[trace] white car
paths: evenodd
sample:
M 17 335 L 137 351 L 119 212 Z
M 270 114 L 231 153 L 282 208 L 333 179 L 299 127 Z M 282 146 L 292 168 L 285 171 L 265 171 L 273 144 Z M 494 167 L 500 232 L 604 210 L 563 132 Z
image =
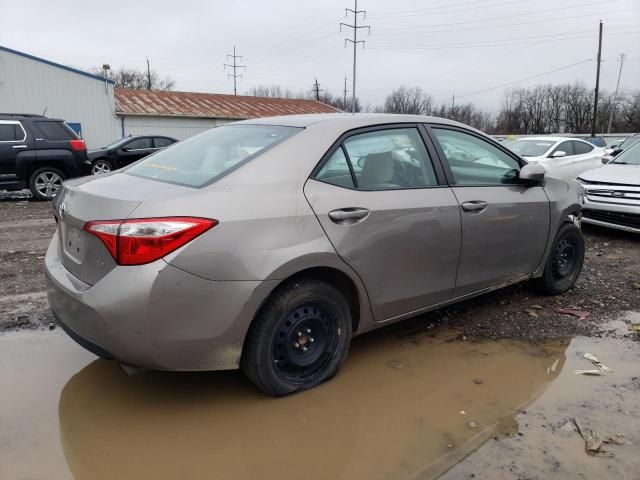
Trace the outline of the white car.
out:
M 640 141 L 631 146 L 612 160 L 607 156 L 602 161 L 608 163 L 580 175 L 578 181 L 584 187 L 586 196 L 583 207 L 583 222 L 636 233 L 640 233 Z
M 575 138 L 541 136 L 521 138 L 505 143 L 505 146 L 526 159 L 529 163 L 539 163 L 547 169 L 549 175 L 564 180 L 575 180 L 581 173 L 595 168 L 601 165 L 601 160 L 605 153 L 603 148 L 597 147 L 586 141 Z

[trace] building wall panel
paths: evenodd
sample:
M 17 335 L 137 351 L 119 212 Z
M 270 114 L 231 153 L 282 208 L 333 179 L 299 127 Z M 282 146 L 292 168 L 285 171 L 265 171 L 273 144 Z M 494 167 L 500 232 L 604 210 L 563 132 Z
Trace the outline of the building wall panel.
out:
M 113 84 L 111 84 L 51 65 L 2 50 L 0 50 L 0 113 L 23 113 L 44 114 L 48 117 L 65 119 L 68 123 L 81 123 L 83 137 L 90 148 L 96 148 L 119 138 L 119 133 L 115 110 Z

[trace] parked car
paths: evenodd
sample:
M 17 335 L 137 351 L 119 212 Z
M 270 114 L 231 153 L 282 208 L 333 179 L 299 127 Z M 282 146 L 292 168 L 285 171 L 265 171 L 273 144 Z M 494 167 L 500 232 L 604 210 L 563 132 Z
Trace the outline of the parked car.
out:
M 604 148 L 607 146 L 605 139 L 602 137 L 587 137 L 583 138 L 583 140 L 597 147 Z
M 174 138 L 163 136 L 129 136 L 116 141 L 100 149 L 89 151 L 88 155 L 91 162 L 91 173 L 98 174 L 108 173 L 114 170 L 121 168 L 134 162 L 148 155 L 177 142 Z
M 604 157 L 602 162 L 608 162 L 599 168 L 581 174 L 578 180 L 585 188 L 586 196 L 583 214 L 583 222 L 636 233 L 640 233 L 640 142 L 637 142 L 616 157 Z
M 605 154 L 614 157 L 621 153 L 624 150 L 629 148 L 639 142 L 640 142 L 640 134 L 634 134 L 624 139 L 623 141 L 616 145 L 613 145 L 605 150 Z
M 0 113 L 0 190 L 16 191 L 29 188 L 34 198 L 38 200 L 51 200 L 59 190 L 64 179 L 82 176 L 90 174 L 90 164 L 87 159 L 86 145 L 63 120 L 47 118 L 41 115 Z
M 140 368 L 171 370 L 212 370 L 241 368 L 256 385 L 269 394 L 282 395 L 314 386 L 336 374 L 346 356 L 352 336 L 529 278 L 544 292 L 558 295 L 573 287 L 583 266 L 584 242 L 579 226 L 582 188 L 576 183 L 546 177 L 542 165 L 530 164 L 480 131 L 446 119 L 407 115 L 325 114 L 254 119 L 221 126 L 170 147 L 114 174 L 66 182 L 53 207 L 59 225 L 45 258 L 49 301 L 57 319 L 73 339 L 98 355 Z
M 526 159 L 529 163 L 534 162 L 543 165 L 547 170 L 550 176 L 565 180 L 574 180 L 581 173 L 601 165 L 601 159 L 604 154 L 604 149 L 595 146 L 581 139 L 560 137 L 541 136 L 522 138 L 510 142 L 505 146 Z

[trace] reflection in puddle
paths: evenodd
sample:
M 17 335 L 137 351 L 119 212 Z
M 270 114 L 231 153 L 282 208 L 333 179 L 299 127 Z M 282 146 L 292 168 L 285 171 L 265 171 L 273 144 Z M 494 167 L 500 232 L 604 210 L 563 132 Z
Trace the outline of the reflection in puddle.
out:
M 436 336 L 415 335 L 398 338 L 398 330 L 386 328 L 355 340 L 344 368 L 335 379 L 313 390 L 277 400 L 261 394 L 238 372 L 197 373 L 148 373 L 127 377 L 115 363 L 95 359 L 60 332 L 27 332 L 0 335 L 0 479 L 31 478 L 61 479 L 182 478 L 331 478 L 358 479 L 432 477 L 447 469 L 495 434 L 516 432 L 515 413 L 540 395 L 563 368 L 567 341 L 537 346 L 508 342 L 471 343 L 455 340 L 455 332 L 440 331 Z
M 451 340 L 456 333 L 440 332 L 437 336 L 399 339 L 389 330 L 356 339 L 344 368 L 334 380 L 310 391 L 280 399 L 265 397 L 236 372 L 186 374 L 182 373 L 147 373 L 127 378 L 115 364 L 101 360 L 89 364 L 66 383 L 59 399 L 59 418 L 63 451 L 71 471 L 76 478 L 234 478 L 342 478 L 347 479 L 404 478 L 419 474 L 427 478 L 441 473 L 496 433 L 516 433 L 515 412 L 535 399 L 559 373 L 565 361 L 566 342 L 535 346 L 505 342 L 472 343 Z

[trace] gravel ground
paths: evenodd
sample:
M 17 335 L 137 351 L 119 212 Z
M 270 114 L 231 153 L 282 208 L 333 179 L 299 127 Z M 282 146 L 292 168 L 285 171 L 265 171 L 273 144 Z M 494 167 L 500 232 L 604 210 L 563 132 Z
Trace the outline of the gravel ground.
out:
M 437 325 L 447 325 L 461 330 L 461 335 L 471 339 L 487 339 L 510 338 L 533 340 L 581 335 L 591 336 L 614 335 L 618 333 L 602 329 L 605 323 L 619 316 L 620 312 L 630 310 L 640 311 L 640 236 L 584 225 L 587 247 L 585 266 L 575 289 L 564 295 L 553 297 L 541 296 L 527 284 L 516 285 L 404 322 L 402 326 L 415 330 L 428 330 Z M 49 202 L 33 202 L 25 192 L 10 193 L 0 192 L 0 331 L 22 329 L 47 328 L 53 321 L 46 299 L 43 272 L 43 258 L 50 239 L 56 230 Z M 553 308 L 578 308 L 587 314 L 585 319 L 555 312 Z

